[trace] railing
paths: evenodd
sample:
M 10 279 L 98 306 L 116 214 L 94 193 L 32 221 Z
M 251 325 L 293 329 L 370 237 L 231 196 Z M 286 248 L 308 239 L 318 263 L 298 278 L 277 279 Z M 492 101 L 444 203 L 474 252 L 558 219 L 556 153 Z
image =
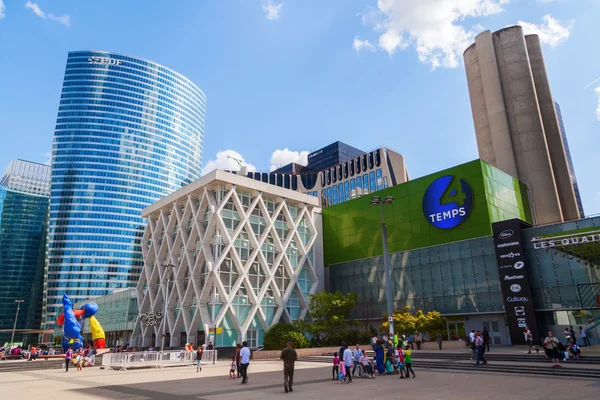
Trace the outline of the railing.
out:
M 108 353 L 102 354 L 102 369 L 115 369 L 126 370 L 130 368 L 156 368 L 174 366 L 189 366 L 196 363 L 196 352 L 184 351 L 175 351 L 151 352 Z M 202 363 L 214 362 L 218 355 L 217 350 L 206 350 L 203 352 Z

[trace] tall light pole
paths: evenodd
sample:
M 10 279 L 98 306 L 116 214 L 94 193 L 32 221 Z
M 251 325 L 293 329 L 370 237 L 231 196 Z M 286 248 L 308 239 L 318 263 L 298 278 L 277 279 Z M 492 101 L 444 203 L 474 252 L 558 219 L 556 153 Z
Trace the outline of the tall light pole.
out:
M 164 264 L 161 266 L 166 268 L 166 273 L 165 271 L 166 276 L 165 293 L 164 305 L 163 320 L 162 326 L 161 349 L 161 353 L 162 353 L 164 349 L 165 333 L 166 329 L 167 311 L 168 296 L 169 278 L 169 274 L 170 268 L 174 268 L 176 266 L 172 264 Z
M 20 304 L 24 302 L 24 300 L 16 300 L 13 302 L 17 303 L 17 308 L 14 323 L 11 339 L 11 343 L 15 342 L 14 341 L 14 338 L 17 322 L 19 312 L 20 308 Z
M 381 210 L 382 226 L 382 233 L 383 249 L 386 284 L 386 291 L 387 305 L 389 329 L 392 339 L 394 335 L 393 314 L 393 305 L 392 290 L 390 274 L 389 258 L 386 227 L 384 213 L 384 205 L 391 205 L 394 199 L 392 196 L 388 196 L 383 200 L 378 196 L 374 196 L 371 201 L 370 204 L 374 206 L 380 206 Z

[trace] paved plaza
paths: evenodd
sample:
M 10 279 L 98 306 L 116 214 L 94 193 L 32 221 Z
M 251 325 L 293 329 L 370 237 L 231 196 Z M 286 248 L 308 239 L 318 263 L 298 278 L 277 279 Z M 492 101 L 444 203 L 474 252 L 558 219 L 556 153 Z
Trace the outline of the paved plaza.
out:
M 123 371 L 88 369 L 78 372 L 74 369 L 66 373 L 61 369 L 0 374 L 0 392 L 5 399 L 61 399 L 120 399 L 124 400 L 159 399 L 171 400 L 196 399 L 225 400 L 229 399 L 252 400 L 291 397 L 307 399 L 328 399 L 401 398 L 405 396 L 414 399 L 494 399 L 514 397 L 533 399 L 594 398 L 600 389 L 600 381 L 559 378 L 550 378 L 482 373 L 433 372 L 416 369 L 417 379 L 401 380 L 394 376 L 379 377 L 373 380 L 357 379 L 350 385 L 341 385 L 331 381 L 331 368 L 322 364 L 298 363 L 296 369 L 294 393 L 283 394 L 281 363 L 274 361 L 253 362 L 249 369 L 249 384 L 241 385 L 239 380 L 228 380 L 228 363 L 205 366 L 202 372 L 196 374 L 195 367 L 174 367 L 167 369 L 150 369 Z

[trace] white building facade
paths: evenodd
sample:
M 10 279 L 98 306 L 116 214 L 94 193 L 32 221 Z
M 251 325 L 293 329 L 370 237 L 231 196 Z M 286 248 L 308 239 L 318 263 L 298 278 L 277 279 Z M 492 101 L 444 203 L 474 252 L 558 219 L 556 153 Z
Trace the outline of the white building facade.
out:
M 139 347 L 160 346 L 164 327 L 165 333 L 165 347 L 183 346 L 186 342 L 199 345 L 213 341 L 217 347 L 231 347 L 245 340 L 254 348 L 262 346 L 265 332 L 279 321 L 289 322 L 305 318 L 309 295 L 323 288 L 323 255 L 321 217 L 318 198 L 223 171 L 214 171 L 143 210 L 142 215 L 149 220 L 142 241 L 144 263 L 137 288 L 139 312 L 131 343 Z M 216 331 L 216 336 L 209 336 L 209 331 Z

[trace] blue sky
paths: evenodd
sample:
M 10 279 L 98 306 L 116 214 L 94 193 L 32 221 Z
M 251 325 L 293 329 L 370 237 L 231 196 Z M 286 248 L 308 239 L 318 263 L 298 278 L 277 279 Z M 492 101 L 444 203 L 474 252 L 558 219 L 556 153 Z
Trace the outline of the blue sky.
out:
M 555 100 L 560 102 L 587 215 L 600 212 L 600 186 L 597 178 L 600 118 L 600 80 L 600 56 L 597 40 L 597 20 L 600 10 L 600 2 L 578 0 L 327 0 L 266 0 L 160 1 L 0 0 L 0 169 L 17 157 L 44 163 L 51 146 L 67 52 L 78 49 L 109 50 L 149 59 L 174 69 L 194 81 L 207 95 L 204 165 L 211 167 L 232 167 L 223 163 L 225 151 L 235 151 L 256 169 L 264 171 L 288 161 L 299 160 L 308 152 L 338 139 L 365 150 L 385 145 L 405 155 L 412 178 L 478 158 L 462 55 L 474 35 L 484 29 L 496 30 L 521 21 L 528 32 L 539 32 L 544 43 L 545 58 Z

